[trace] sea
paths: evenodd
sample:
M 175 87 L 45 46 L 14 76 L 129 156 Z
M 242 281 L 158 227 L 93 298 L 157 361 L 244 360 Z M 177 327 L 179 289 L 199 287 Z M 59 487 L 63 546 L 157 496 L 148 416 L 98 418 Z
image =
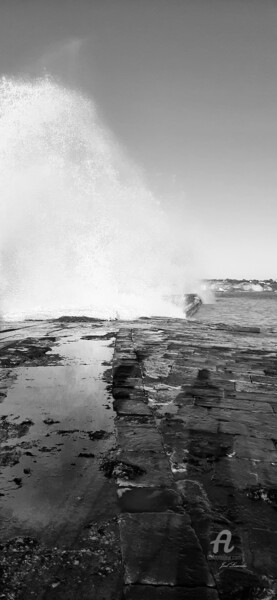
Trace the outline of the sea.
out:
M 277 292 L 218 292 L 214 293 L 213 300 L 202 304 L 199 309 L 189 320 L 214 324 L 239 325 L 253 327 L 258 327 L 266 333 L 272 333 L 277 334 Z M 0 332 L 11 327 L 22 325 L 22 321 L 51 319 L 60 315 L 49 313 L 42 313 L 38 312 L 27 316 L 16 316 L 6 319 L 0 317 Z M 84 311 L 67 312 L 66 309 L 61 314 L 75 315 L 78 316 L 86 315 L 90 316 L 90 310 Z M 94 317 L 104 318 L 110 318 L 102 315 L 93 314 Z
M 203 322 L 214 323 L 222 323 L 232 325 L 254 326 L 260 327 L 262 331 L 268 332 L 277 333 L 277 292 L 225 292 L 215 294 L 213 303 L 207 303 L 202 305 L 198 312 L 194 315 L 194 320 Z

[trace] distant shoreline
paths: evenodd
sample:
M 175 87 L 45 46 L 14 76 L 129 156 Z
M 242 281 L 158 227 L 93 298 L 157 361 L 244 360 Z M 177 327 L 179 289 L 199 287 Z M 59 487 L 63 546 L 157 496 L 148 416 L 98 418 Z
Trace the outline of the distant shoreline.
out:
M 214 295 L 216 298 L 225 297 L 240 297 L 245 296 L 255 298 L 277 298 L 277 291 L 266 291 L 268 290 L 261 291 L 237 290 L 232 290 L 220 291 L 212 290 L 214 291 Z
M 205 284 L 209 287 L 209 289 L 215 293 L 224 293 L 228 292 L 249 293 L 273 293 L 277 292 L 277 280 L 269 279 L 258 280 L 256 279 L 233 279 L 227 278 L 225 279 L 208 279 L 204 280 Z

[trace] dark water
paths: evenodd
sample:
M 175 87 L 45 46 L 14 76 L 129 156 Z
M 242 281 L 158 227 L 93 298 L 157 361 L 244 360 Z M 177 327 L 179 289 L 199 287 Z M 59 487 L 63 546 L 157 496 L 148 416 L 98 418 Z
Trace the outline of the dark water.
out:
M 235 293 L 218 295 L 215 299 L 214 304 L 208 304 L 202 305 L 200 309 L 195 316 L 196 321 L 215 323 L 238 324 L 248 326 L 256 326 L 266 331 L 272 331 L 277 332 L 277 293 L 267 293 L 252 292 L 248 293 Z
M 0 535 L 2 540 L 19 534 L 41 536 L 44 540 L 62 544 L 73 538 L 81 525 L 92 512 L 94 520 L 107 514 L 113 504 L 113 490 L 99 468 L 102 454 L 111 448 L 114 442 L 114 415 L 111 397 L 104 374 L 113 355 L 112 341 L 102 340 L 103 330 L 92 340 L 81 339 L 82 333 L 91 333 L 91 323 L 87 330 L 80 326 L 60 334 L 60 343 L 55 346 L 55 351 L 62 358 L 56 366 L 17 367 L 14 380 L 0 406 L 0 416 L 12 424 L 28 420 L 32 422 L 29 431 L 20 437 L 11 436 L 1 445 L 7 456 L 17 450 L 18 457 L 1 465 L 0 480 L 1 497 L 0 516 Z M 30 330 L 44 335 L 47 324 L 41 322 Z

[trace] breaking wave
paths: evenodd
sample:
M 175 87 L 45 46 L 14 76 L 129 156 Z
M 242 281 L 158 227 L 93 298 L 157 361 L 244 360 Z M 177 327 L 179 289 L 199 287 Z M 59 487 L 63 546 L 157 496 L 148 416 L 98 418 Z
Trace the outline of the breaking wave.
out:
M 182 228 L 174 217 L 163 211 L 157 201 L 131 163 L 125 156 L 99 118 L 94 103 L 79 93 L 65 88 L 49 78 L 28 81 L 3 78 L 0 88 L 0 308 L 4 318 L 15 318 L 84 313 L 89 316 L 131 318 L 143 315 L 184 316 L 182 306 L 170 301 L 170 296 L 181 296 L 191 290 L 191 277 L 186 259 L 186 245 Z

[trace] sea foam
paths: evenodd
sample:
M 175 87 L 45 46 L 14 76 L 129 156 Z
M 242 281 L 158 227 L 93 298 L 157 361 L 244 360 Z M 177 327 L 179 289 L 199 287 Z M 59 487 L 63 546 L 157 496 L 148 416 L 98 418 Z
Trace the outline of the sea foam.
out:
M 2 79 L 0 89 L 0 310 L 5 319 L 41 316 L 58 316 L 62 314 L 83 314 L 108 318 L 133 318 L 140 316 L 162 315 L 184 317 L 182 303 L 178 306 L 167 299 L 172 295 L 180 295 L 192 291 L 191 270 L 186 259 L 186 243 L 182 226 L 173 215 L 165 212 L 129 159 L 124 154 L 112 135 L 99 119 L 94 102 L 77 91 L 67 89 L 48 77 L 35 80 Z

